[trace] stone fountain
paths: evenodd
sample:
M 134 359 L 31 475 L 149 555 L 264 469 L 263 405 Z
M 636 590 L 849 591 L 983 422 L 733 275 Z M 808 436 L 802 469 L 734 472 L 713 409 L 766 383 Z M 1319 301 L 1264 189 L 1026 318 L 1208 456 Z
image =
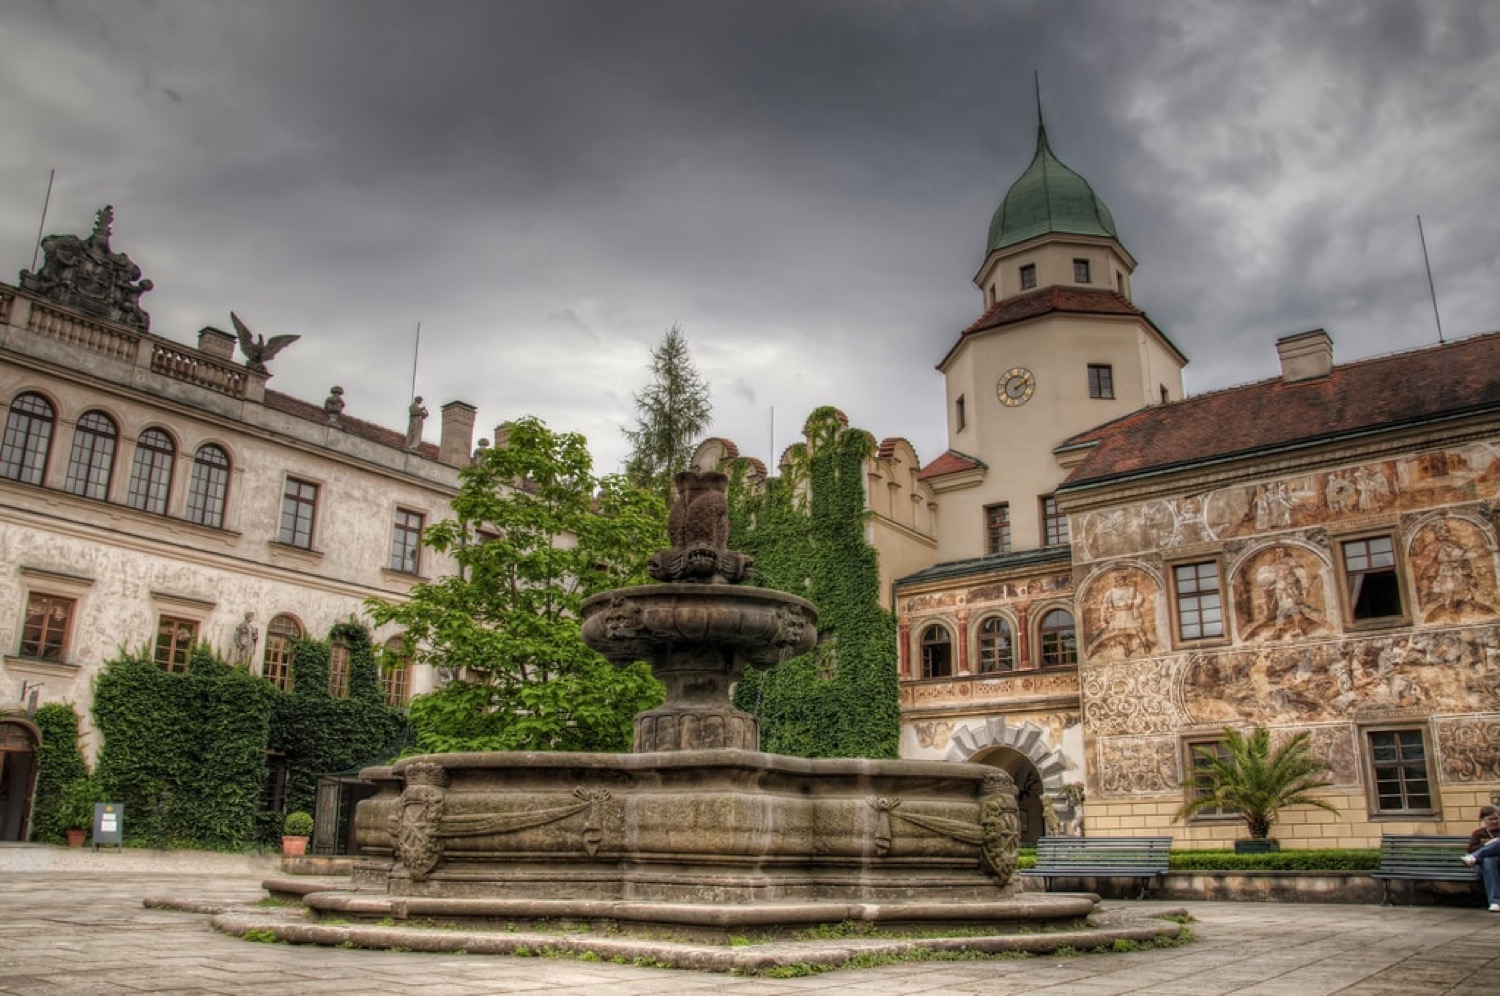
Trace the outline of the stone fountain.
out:
M 724 474 L 687 472 L 677 476 L 679 496 L 669 515 L 670 548 L 652 557 L 649 569 L 659 583 L 606 592 L 583 603 L 583 633 L 589 644 L 617 665 L 647 660 L 668 691 L 663 706 L 637 716 L 632 754 L 472 753 L 412 757 L 362 773 L 378 790 L 356 810 L 359 858 L 349 888 L 309 894 L 303 900 L 315 913 L 349 919 L 430 920 L 467 926 L 563 920 L 719 939 L 750 929 L 774 933 L 853 920 L 896 929 L 1077 927 L 1095 907 L 1094 895 L 1017 895 L 1018 815 L 1014 784 L 1004 771 L 979 765 L 881 760 L 812 760 L 759 753 L 758 719 L 731 706 L 730 689 L 748 667 L 768 668 L 810 649 L 816 638 L 816 609 L 801 597 L 745 585 L 751 559 L 729 549 Z

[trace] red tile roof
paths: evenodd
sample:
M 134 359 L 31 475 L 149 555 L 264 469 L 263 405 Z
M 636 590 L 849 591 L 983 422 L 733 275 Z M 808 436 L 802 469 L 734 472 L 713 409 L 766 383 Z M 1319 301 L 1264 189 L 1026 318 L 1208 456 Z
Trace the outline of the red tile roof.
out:
M 1054 312 L 1068 312 L 1098 314 L 1115 314 L 1145 316 L 1143 312 L 1118 293 L 1112 290 L 1056 285 L 1022 295 L 1000 300 L 960 334 L 964 335 Z
M 948 450 L 923 468 L 918 475 L 918 480 L 924 480 L 962 471 L 984 468 L 986 465 L 974 458 L 953 450 Z
M 1029 293 L 1000 300 L 963 331 L 953 346 L 938 365 L 940 370 L 967 336 L 1053 313 L 1136 316 L 1148 325 L 1185 363 L 1187 359 L 1145 313 L 1116 291 L 1100 288 L 1055 285 Z
M 1059 449 L 1095 444 L 1065 482 L 1066 487 L 1285 446 L 1304 445 L 1339 436 L 1500 407 L 1500 333 L 1488 333 L 1444 345 L 1335 366 L 1329 376 L 1290 384 L 1279 377 L 1144 409 L 1070 438 Z
M 396 449 L 405 449 L 405 437 L 404 433 L 345 415 L 339 415 L 338 428 L 354 436 Z M 264 402 L 266 407 L 312 422 L 328 425 L 328 416 L 321 406 L 269 389 L 265 391 Z M 424 442 L 414 452 L 427 459 L 437 461 L 440 449 L 437 444 Z

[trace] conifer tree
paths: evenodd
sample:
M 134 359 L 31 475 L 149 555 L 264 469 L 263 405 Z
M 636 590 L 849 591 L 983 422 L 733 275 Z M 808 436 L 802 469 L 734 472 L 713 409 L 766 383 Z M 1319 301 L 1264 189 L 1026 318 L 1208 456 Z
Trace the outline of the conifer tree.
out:
M 687 467 L 694 447 L 710 422 L 712 410 L 709 386 L 693 365 L 686 338 L 679 327 L 674 324 L 651 353 L 652 382 L 634 397 L 637 415 L 635 428 L 623 431 L 632 448 L 625 465 L 626 478 L 635 486 L 653 491 L 671 502 L 674 475 Z

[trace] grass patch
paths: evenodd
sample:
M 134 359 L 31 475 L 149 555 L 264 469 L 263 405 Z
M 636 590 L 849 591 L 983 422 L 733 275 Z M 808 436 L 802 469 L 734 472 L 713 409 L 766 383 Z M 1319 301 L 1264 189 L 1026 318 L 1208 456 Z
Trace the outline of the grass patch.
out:
M 278 943 L 282 940 L 275 931 L 267 928 L 252 928 L 245 931 L 240 937 L 244 940 L 256 943 Z

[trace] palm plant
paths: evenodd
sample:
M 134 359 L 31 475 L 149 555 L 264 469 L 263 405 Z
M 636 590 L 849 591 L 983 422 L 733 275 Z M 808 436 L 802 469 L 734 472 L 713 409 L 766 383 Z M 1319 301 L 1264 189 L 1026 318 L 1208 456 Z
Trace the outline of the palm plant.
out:
M 1272 752 L 1269 729 L 1258 726 L 1247 736 L 1226 727 L 1221 754 L 1208 747 L 1195 748 L 1198 765 L 1184 786 L 1199 793 L 1180 808 L 1174 819 L 1182 821 L 1208 809 L 1237 813 L 1246 823 L 1253 839 L 1266 839 L 1279 810 L 1296 805 L 1312 805 L 1337 815 L 1338 809 L 1309 793 L 1333 784 L 1321 778 L 1329 768 L 1312 754 L 1308 745 L 1309 733 L 1303 730 Z

